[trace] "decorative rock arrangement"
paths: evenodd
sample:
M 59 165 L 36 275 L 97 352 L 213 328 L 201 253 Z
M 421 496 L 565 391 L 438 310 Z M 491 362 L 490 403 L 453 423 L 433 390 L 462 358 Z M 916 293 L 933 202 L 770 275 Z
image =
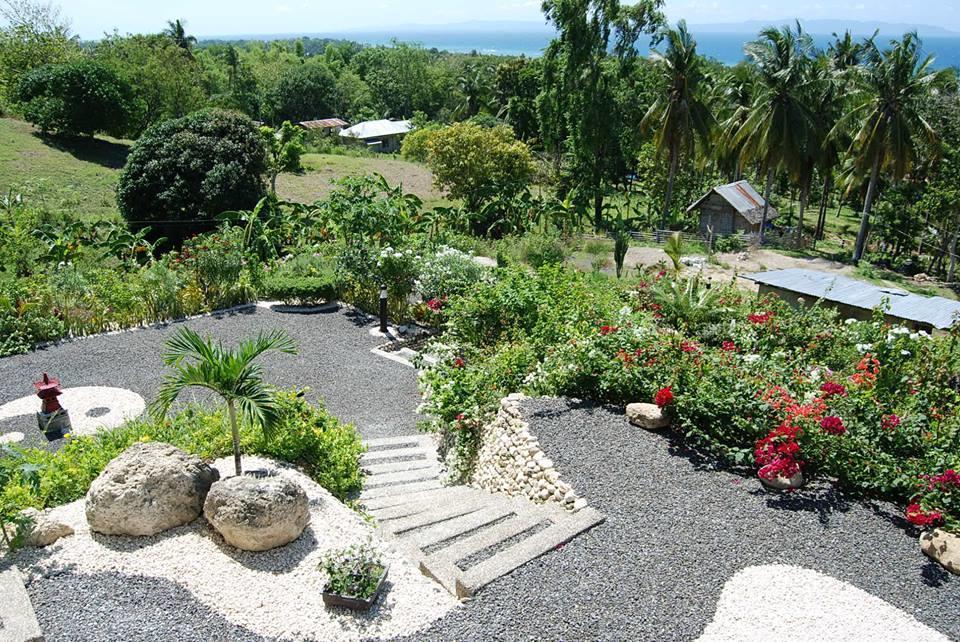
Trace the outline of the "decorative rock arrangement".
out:
M 949 533 L 941 529 L 936 529 L 923 533 L 919 539 L 921 549 L 926 555 L 940 564 L 952 573 L 960 575 L 960 536 Z
M 285 545 L 297 539 L 310 521 L 309 503 L 306 493 L 298 484 L 280 477 L 257 478 L 241 476 L 232 477 L 214 484 L 207 496 L 203 509 L 206 519 L 228 544 L 242 550 L 251 551 L 263 551 Z
M 803 484 L 804 480 L 801 472 L 798 472 L 789 478 L 781 475 L 771 477 L 765 476 L 762 468 L 757 476 L 763 484 L 769 488 L 777 490 L 788 490 L 800 488 Z
M 219 477 L 219 472 L 199 459 L 169 444 L 157 442 L 135 444 L 113 459 L 92 484 L 86 496 L 86 519 L 94 532 L 110 535 L 148 536 L 191 522 L 199 516 L 211 486 Z
M 626 414 L 631 424 L 638 426 L 647 430 L 660 430 L 669 426 L 670 422 L 669 418 L 665 416 L 662 409 L 655 404 L 647 403 L 631 403 L 626 408 Z
M 579 510 L 587 505 L 587 499 L 578 497 L 570 485 L 562 481 L 553 463 L 541 449 L 537 440 L 530 432 L 528 423 L 523 420 L 519 406 L 525 395 L 514 393 L 503 399 L 495 420 L 483 428 L 475 471 L 470 483 L 476 487 L 513 496 L 522 496 L 537 502 L 556 502 L 571 510 Z
M 24 540 L 24 545 L 35 547 L 44 547 L 52 544 L 64 537 L 74 534 L 74 529 L 70 526 L 53 517 L 50 509 L 39 511 L 33 508 L 29 508 L 22 511 L 23 516 L 29 519 L 31 524 Z

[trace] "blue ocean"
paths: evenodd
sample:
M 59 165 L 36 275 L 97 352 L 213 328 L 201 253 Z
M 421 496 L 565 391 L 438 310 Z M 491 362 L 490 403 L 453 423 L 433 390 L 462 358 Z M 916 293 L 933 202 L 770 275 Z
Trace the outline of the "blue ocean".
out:
M 459 53 L 475 52 L 489 54 L 535 57 L 541 56 L 551 37 L 543 31 L 511 31 L 499 33 L 453 30 L 435 30 L 391 32 L 340 32 L 335 36 L 371 45 L 383 44 L 388 45 L 394 40 L 418 43 L 427 48 L 434 48 Z M 726 64 L 734 64 L 744 58 L 743 44 L 756 38 L 756 33 L 694 33 L 700 53 Z M 939 68 L 954 66 L 960 67 L 960 37 L 924 37 L 922 41 L 924 52 L 935 56 L 935 66 Z M 818 47 L 826 47 L 831 40 L 830 35 L 814 35 Z M 879 36 L 878 42 L 888 41 L 889 37 Z

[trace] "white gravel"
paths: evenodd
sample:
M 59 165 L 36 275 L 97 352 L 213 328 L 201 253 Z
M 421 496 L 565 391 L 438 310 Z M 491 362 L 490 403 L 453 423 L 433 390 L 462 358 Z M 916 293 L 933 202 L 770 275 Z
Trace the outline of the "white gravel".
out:
M 813 570 L 790 565 L 772 564 L 748 567 L 740 571 L 724 585 L 713 621 L 707 626 L 698 642 L 768 642 L 772 639 L 813 640 L 820 642 L 843 642 L 854 638 L 866 640 L 909 640 L 913 642 L 948 642 L 949 638 L 924 625 L 908 614 L 884 601 L 850 584 Z
M 100 430 L 117 427 L 129 419 L 138 418 L 145 411 L 145 402 L 142 396 L 135 392 L 122 388 L 98 386 L 65 388 L 59 399 L 61 406 L 68 411 L 74 435 L 91 435 Z M 35 426 L 37 421 L 32 417 L 39 411 L 41 402 L 36 395 L 28 395 L 0 406 L 0 420 L 29 415 L 31 424 Z
M 390 545 L 380 543 L 390 569 L 385 593 L 367 615 L 325 608 L 320 594 L 326 577 L 317 567 L 326 551 L 363 541 L 374 532 L 371 526 L 317 484 L 299 472 L 256 457 L 244 457 L 244 468 L 278 468 L 278 473 L 294 480 L 305 489 L 311 504 L 311 523 L 299 539 L 287 546 L 261 553 L 244 553 L 228 546 L 201 518 L 188 525 L 149 538 L 111 537 L 91 534 L 85 520 L 83 499 L 55 509 L 55 515 L 74 527 L 77 533 L 45 549 L 21 551 L 18 561 L 28 581 L 30 594 L 44 594 L 43 583 L 68 574 L 83 580 L 84 600 L 94 605 L 122 600 L 116 595 L 116 574 L 132 578 L 154 578 L 180 585 L 183 604 L 163 604 L 165 611 L 198 612 L 194 600 L 227 622 L 263 638 L 339 640 L 375 639 L 414 634 L 458 605 L 457 601 Z M 113 610 L 115 621 L 95 624 L 106 639 L 137 639 L 144 620 L 129 612 L 129 605 Z M 37 615 L 47 634 L 49 626 L 61 627 L 60 614 L 44 611 L 58 607 L 40 599 Z M 56 639 L 92 639 L 97 637 L 83 625 L 53 632 Z M 232 458 L 215 462 L 223 477 L 232 473 Z M 89 578 L 104 577 L 102 584 Z

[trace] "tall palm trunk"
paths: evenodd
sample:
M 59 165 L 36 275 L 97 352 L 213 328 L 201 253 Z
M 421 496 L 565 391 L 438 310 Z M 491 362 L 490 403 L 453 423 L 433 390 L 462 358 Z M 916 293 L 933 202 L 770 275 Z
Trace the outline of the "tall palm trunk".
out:
M 675 179 L 678 165 L 678 159 L 679 155 L 676 142 L 671 144 L 670 152 L 668 176 L 668 182 L 665 196 L 661 222 L 661 229 L 666 229 L 668 224 Z
M 236 475 L 238 476 L 242 475 L 239 433 L 235 405 L 233 398 L 227 400 L 228 410 L 231 426 L 233 445 L 235 469 Z
M 859 261 L 862 257 L 865 249 L 871 210 L 875 195 L 878 181 L 881 158 L 879 154 L 875 157 L 871 173 L 871 175 L 865 199 L 861 222 L 856 241 L 853 258 L 853 264 L 857 265 Z
M 758 243 L 761 247 L 764 242 L 765 236 L 765 229 L 768 216 L 770 195 L 774 178 L 774 171 L 773 167 L 769 167 L 767 171 L 767 175 L 764 194 L 764 203 L 758 239 Z
M 953 283 L 955 274 L 956 262 L 956 253 L 958 240 L 958 236 L 960 236 L 960 229 L 956 229 L 953 234 L 949 251 L 950 257 L 947 279 L 947 283 Z
M 815 233 L 815 240 L 820 240 L 824 239 L 826 218 L 829 194 L 832 184 L 831 175 L 828 173 L 824 178 L 822 195 L 819 210 L 818 220 Z
M 800 196 L 800 201 L 797 227 L 796 240 L 798 248 L 802 242 L 804 227 L 804 215 L 809 200 L 810 182 L 808 179 L 801 189 Z

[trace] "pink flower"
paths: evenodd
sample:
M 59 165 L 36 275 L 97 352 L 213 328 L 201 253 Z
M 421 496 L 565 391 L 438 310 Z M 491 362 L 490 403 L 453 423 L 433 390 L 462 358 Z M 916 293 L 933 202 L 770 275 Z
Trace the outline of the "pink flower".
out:
M 730 340 L 722 342 L 721 348 L 723 351 L 730 352 L 736 352 L 738 348 L 734 342 Z
M 836 416 L 826 416 L 821 420 L 820 425 L 823 430 L 829 434 L 836 435 L 843 435 L 847 430 L 843 423 L 841 418 Z
M 694 341 L 681 341 L 681 350 L 686 353 L 698 353 L 701 351 L 698 343 Z

